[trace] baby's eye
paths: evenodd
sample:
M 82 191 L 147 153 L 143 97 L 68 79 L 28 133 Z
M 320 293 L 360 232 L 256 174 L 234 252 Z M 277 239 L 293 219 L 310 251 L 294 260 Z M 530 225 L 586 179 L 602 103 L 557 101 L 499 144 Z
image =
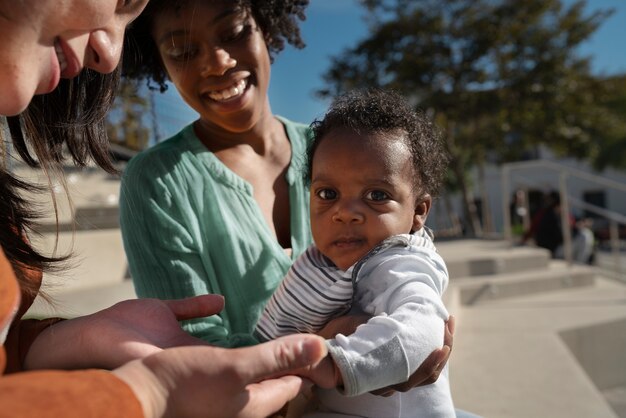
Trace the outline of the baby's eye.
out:
M 338 193 L 334 190 L 330 189 L 322 189 L 318 191 L 317 190 L 317 195 L 320 199 L 325 200 L 332 200 L 336 198 Z
M 369 192 L 365 195 L 366 199 L 368 199 L 374 201 L 383 201 L 389 199 L 389 195 L 383 191 L 378 190 L 374 190 Z

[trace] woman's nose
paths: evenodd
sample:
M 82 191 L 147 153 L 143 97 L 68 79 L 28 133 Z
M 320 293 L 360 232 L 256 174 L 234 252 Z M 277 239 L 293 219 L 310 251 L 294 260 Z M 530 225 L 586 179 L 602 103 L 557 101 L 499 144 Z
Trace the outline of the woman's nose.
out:
M 120 59 L 123 44 L 124 34 L 124 26 L 116 26 L 118 25 L 104 29 L 100 29 L 95 31 L 90 34 L 89 39 L 88 48 L 85 61 L 85 67 L 92 69 L 101 73 L 110 73 L 118 66 Z
M 97 30 L 92 31 L 89 35 L 88 49 L 85 63 L 85 67 L 89 68 L 102 73 L 110 73 L 118 66 L 120 59 L 124 41 L 124 35 L 127 26 L 136 15 L 132 13 L 123 13 L 115 16 Z
M 201 77 L 216 76 L 214 75 L 220 76 L 225 74 L 230 69 L 236 66 L 237 62 L 225 49 L 217 47 L 211 49 L 207 55 L 201 73 Z

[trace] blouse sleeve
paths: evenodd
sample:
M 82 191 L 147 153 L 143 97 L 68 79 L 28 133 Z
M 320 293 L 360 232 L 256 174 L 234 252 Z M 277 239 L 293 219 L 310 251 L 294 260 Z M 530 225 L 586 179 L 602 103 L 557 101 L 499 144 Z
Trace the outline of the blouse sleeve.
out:
M 55 318 L 40 320 L 31 319 L 27 320 L 21 319 L 30 307 L 35 297 L 33 293 L 24 291 L 18 287 L 15 273 L 4 253 L 0 248 L 0 327 L 8 331 L 4 342 L 3 360 L 0 369 L 7 373 L 22 372 L 24 360 L 32 343 L 41 332 L 51 325 L 61 320 L 60 318 Z M 38 289 L 42 280 L 42 272 L 38 270 L 23 269 L 24 280 L 30 281 L 33 288 Z
M 88 370 L 84 371 L 44 371 L 19 373 L 0 377 L 0 418 L 38 417 L 42 418 L 51 417 L 83 417 L 116 418 L 120 417 L 137 418 L 144 417 L 141 405 L 130 388 L 121 380 L 109 372 L 97 370 Z
M 32 342 L 40 332 L 59 319 L 38 321 L 32 320 L 25 321 L 16 319 L 12 323 L 7 339 L 0 349 L 0 418 L 9 417 L 13 418 L 30 417 L 81 417 L 92 416 L 116 418 L 122 416 L 132 418 L 143 417 L 141 405 L 131 389 L 121 380 L 109 372 L 96 370 L 66 372 L 62 371 L 48 371 L 26 372 L 21 371 L 22 361 Z M 5 327 L 10 320 L 19 297 L 19 290 L 13 269 L 0 248 L 0 326 Z M 29 306 L 32 298 L 22 296 L 22 307 L 17 313 L 17 318 Z M 7 369 L 16 373 L 4 374 Z M 33 279 L 40 280 L 40 275 Z
M 58 318 L 38 320 L 33 319 L 23 320 L 17 320 L 13 322 L 9 331 L 5 345 L 6 364 L 5 373 L 14 373 L 22 371 L 25 358 L 33 342 L 41 332 L 53 324 L 62 320 Z

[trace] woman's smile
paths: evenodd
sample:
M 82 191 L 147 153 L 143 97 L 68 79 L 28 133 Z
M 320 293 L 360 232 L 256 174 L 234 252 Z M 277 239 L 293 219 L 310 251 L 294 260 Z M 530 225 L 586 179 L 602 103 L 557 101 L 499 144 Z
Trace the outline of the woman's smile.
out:
M 230 86 L 223 89 L 210 91 L 205 94 L 212 100 L 218 102 L 223 102 L 227 101 L 241 97 L 244 93 L 248 85 L 248 78 L 244 78 L 234 83 Z
M 57 56 L 62 78 L 74 78 L 82 71 L 82 65 L 79 61 L 78 58 L 69 44 L 62 37 L 56 37 L 54 47 Z
M 55 90 L 60 82 L 61 74 L 60 61 L 58 57 L 58 53 L 54 52 L 55 48 L 50 54 L 48 71 L 42 73 L 41 81 L 36 89 L 34 93 L 37 94 L 42 94 L 49 93 Z

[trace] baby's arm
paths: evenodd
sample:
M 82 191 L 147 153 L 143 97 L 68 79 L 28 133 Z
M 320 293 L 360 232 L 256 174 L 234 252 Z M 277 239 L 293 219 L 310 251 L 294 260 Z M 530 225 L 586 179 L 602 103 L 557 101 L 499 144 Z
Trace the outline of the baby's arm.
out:
M 436 256 L 434 262 L 420 254 L 396 256 L 379 264 L 358 283 L 357 302 L 366 313 L 375 316 L 349 336 L 339 335 L 329 342 L 329 351 L 340 373 L 345 395 L 357 395 L 397 383 L 406 381 L 431 352 L 440 347 L 443 340 L 444 324 L 448 314 L 441 300 L 441 295 L 447 283 L 447 273 L 440 258 Z

